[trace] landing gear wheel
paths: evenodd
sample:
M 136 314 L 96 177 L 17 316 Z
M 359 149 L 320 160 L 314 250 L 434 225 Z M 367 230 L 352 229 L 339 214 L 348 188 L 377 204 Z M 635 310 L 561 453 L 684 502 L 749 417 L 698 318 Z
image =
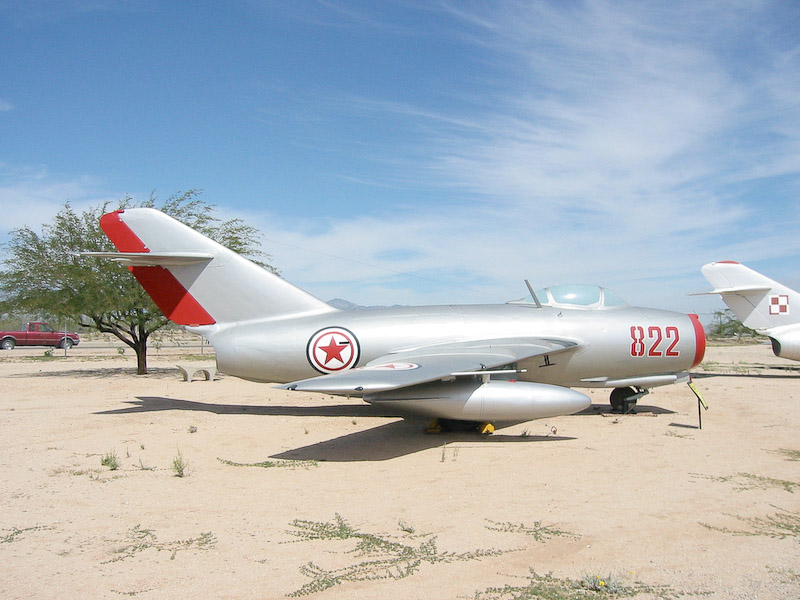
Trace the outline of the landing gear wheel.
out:
M 439 421 L 439 419 L 434 418 L 429 424 L 425 430 L 425 433 L 430 434 L 438 434 L 442 432 L 442 426 Z
M 624 388 L 615 388 L 610 395 L 610 401 L 612 412 L 626 414 L 633 413 L 637 402 L 637 391 L 632 387 L 628 387 Z

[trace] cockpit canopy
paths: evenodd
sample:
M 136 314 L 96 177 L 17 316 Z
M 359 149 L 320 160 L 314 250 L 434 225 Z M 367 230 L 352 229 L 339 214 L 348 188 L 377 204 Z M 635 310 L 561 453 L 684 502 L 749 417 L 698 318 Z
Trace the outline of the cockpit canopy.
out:
M 572 308 L 597 309 L 605 309 L 626 306 L 626 302 L 610 290 L 599 286 L 580 284 L 568 284 L 549 287 L 538 290 L 535 293 L 540 303 L 545 306 Z M 522 299 L 511 302 L 521 304 L 535 304 L 534 299 L 529 295 Z

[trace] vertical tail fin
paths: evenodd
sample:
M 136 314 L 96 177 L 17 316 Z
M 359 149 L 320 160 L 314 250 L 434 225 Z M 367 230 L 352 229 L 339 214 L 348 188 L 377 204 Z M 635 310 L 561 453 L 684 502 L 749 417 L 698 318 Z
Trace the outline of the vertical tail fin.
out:
M 334 311 L 332 307 L 160 211 L 149 208 L 132 208 L 109 213 L 101 217 L 100 226 L 117 248 L 119 253 L 94 253 L 124 262 L 153 300 L 170 320 L 182 325 L 195 326 L 281 316 Z
M 710 293 L 720 294 L 723 300 L 745 326 L 762 331 L 800 322 L 800 294 L 789 288 L 737 262 L 727 261 L 705 264 L 700 271 L 714 288 Z

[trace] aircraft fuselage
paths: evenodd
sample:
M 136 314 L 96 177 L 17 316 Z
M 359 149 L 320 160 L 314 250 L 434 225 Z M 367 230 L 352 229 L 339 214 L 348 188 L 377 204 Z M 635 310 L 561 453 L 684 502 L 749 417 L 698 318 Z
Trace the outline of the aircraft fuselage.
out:
M 515 379 L 573 387 L 618 387 L 620 381 L 689 370 L 702 359 L 705 341 L 701 327 L 695 317 L 675 312 L 626 306 L 602 310 L 578 309 L 510 303 L 502 305 L 469 305 L 389 308 L 343 311 L 282 319 L 253 320 L 222 326 L 213 325 L 189 329 L 207 337 L 215 347 L 219 369 L 228 374 L 255 381 L 281 383 L 364 366 L 378 357 L 439 343 L 468 342 L 472 340 L 526 337 L 569 339 L 579 344 L 576 348 L 535 357 L 514 366 L 519 370 Z M 653 380 L 653 385 L 676 381 L 674 377 L 668 381 Z

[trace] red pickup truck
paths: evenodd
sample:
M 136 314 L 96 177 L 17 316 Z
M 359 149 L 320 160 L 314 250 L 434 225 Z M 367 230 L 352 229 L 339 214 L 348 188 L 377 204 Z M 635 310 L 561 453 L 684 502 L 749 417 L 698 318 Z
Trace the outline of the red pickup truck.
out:
M 23 331 L 0 331 L 0 348 L 7 350 L 13 349 L 16 345 L 25 346 L 55 346 L 67 349 L 79 344 L 79 335 L 73 332 L 56 331 L 45 322 L 29 322 L 24 325 Z

